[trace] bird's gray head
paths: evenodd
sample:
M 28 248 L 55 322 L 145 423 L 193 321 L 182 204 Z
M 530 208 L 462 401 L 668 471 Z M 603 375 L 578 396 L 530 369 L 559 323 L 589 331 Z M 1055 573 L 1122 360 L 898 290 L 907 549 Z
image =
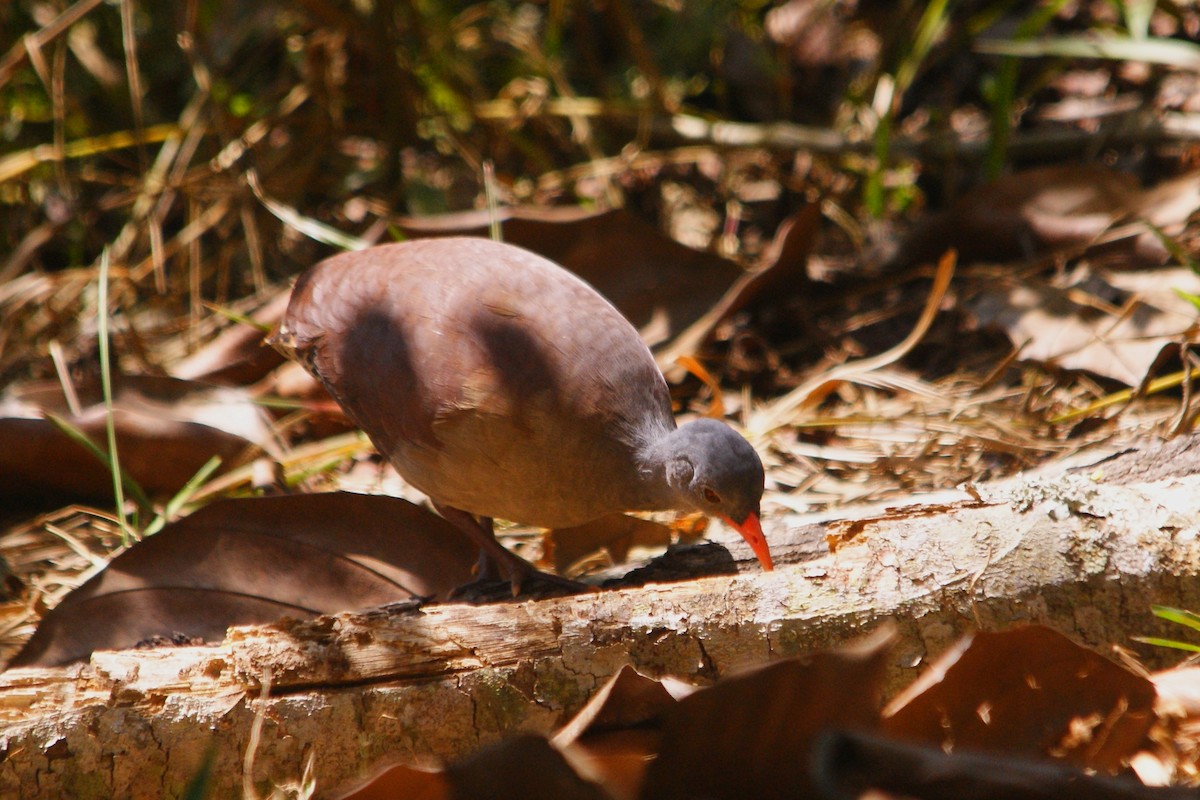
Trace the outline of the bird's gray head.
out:
M 677 499 L 679 507 L 722 517 L 741 533 L 766 569 L 771 569 L 771 560 L 759 521 L 760 504 L 765 482 L 764 468 L 756 451 L 746 440 L 726 424 L 712 419 L 699 419 L 683 425 L 668 437 L 662 456 L 666 482 Z

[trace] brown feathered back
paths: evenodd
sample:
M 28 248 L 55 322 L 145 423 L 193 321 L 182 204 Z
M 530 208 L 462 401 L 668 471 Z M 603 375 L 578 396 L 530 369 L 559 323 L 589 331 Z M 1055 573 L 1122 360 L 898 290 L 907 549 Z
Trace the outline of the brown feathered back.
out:
M 483 239 L 453 238 L 412 241 L 334 256 L 310 269 L 298 282 L 275 341 L 304 363 L 407 480 L 440 503 L 477 514 L 550 527 L 577 525 L 613 511 L 662 507 L 667 498 L 650 496 L 638 473 L 637 449 L 675 428 L 665 381 L 636 331 L 610 303 L 577 277 L 533 253 Z

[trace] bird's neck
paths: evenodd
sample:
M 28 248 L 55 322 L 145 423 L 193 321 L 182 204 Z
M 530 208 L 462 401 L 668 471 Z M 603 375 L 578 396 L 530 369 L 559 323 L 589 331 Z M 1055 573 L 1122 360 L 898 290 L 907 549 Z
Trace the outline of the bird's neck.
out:
M 637 497 L 629 499 L 637 504 L 629 506 L 629 510 L 642 510 L 649 511 L 679 508 L 679 496 L 668 480 L 668 467 L 675 455 L 676 447 L 675 437 L 678 430 L 675 426 L 657 425 L 653 428 L 639 432 L 636 453 L 636 462 L 641 480 L 635 481 Z

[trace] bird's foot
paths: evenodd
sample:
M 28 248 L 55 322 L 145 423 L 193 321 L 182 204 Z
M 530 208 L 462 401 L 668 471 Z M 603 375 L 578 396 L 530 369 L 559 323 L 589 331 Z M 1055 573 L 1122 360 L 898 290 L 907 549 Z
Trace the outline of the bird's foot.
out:
M 500 592 L 506 583 L 510 589 L 508 597 L 524 596 L 537 598 L 576 594 L 596 590 L 592 587 L 560 576 L 537 570 L 534 566 L 500 544 L 494 537 L 493 522 L 490 517 L 476 517 L 459 509 L 435 503 L 435 507 L 440 514 L 470 537 L 480 548 L 480 556 L 475 569 L 475 579 L 450 591 L 448 599 L 479 603 L 505 599 Z M 508 577 L 507 582 L 501 578 L 502 574 Z
M 519 596 L 531 599 L 537 599 L 596 591 L 595 587 L 550 573 L 541 571 L 514 554 L 505 551 L 508 557 L 500 557 L 504 562 L 499 568 L 489 553 L 482 552 L 475 579 L 451 590 L 448 599 L 473 603 L 494 602 Z M 504 579 L 499 574 L 501 568 L 508 578 Z

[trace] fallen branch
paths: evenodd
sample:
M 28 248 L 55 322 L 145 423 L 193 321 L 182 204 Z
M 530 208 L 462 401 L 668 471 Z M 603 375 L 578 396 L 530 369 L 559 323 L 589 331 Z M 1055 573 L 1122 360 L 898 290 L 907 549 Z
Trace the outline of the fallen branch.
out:
M 880 620 L 892 619 L 900 636 L 887 683 L 894 689 L 912 680 L 921 664 L 970 628 L 998 629 L 1020 621 L 1041 621 L 1096 647 L 1128 643 L 1128 634 L 1170 633 L 1149 614 L 1152 602 L 1200 609 L 1200 474 L 1114 486 L 1079 475 L 1006 484 L 953 503 L 909 506 L 880 515 L 769 534 L 778 556 L 775 573 L 758 573 L 747 550 L 744 573 L 685 580 L 532 602 L 387 608 L 231 630 L 225 641 L 209 646 L 96 653 L 86 665 L 54 669 L 16 669 L 0 675 L 0 795 L 176 796 L 199 774 L 208 753 L 214 794 L 237 792 L 254 717 L 264 715 L 252 776 L 259 786 L 298 779 L 310 757 L 321 797 L 359 778 L 382 761 L 452 759 L 513 731 L 548 732 L 573 712 L 604 679 L 628 662 L 645 672 L 708 680 L 745 665 L 850 640 Z M 729 553 L 715 545 L 692 550 L 691 559 L 715 558 L 727 572 L 737 568 Z M 834 553 L 813 559 L 810 544 L 822 534 L 835 544 Z M 269 670 L 270 698 L 256 699 Z

